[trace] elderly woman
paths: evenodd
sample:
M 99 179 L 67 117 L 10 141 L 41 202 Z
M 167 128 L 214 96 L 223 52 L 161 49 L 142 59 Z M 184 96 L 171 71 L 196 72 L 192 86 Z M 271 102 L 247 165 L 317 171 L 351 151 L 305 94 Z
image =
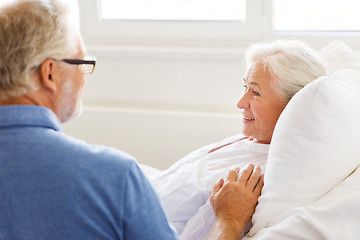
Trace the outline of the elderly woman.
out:
M 166 170 L 149 177 L 162 200 L 169 220 L 176 227 L 181 239 L 204 239 L 214 220 L 214 215 L 208 199 L 213 186 L 218 179 L 227 175 L 228 171 L 236 167 L 244 168 L 250 163 L 260 166 L 264 171 L 274 128 L 281 113 L 293 95 L 307 84 L 325 74 L 325 68 L 321 60 L 315 52 L 300 41 L 276 41 L 266 44 L 256 44 L 251 46 L 246 53 L 246 60 L 247 68 L 244 78 L 244 89 L 241 98 L 237 104 L 243 115 L 242 124 L 242 134 L 231 137 L 220 142 L 206 146 L 189 154 Z

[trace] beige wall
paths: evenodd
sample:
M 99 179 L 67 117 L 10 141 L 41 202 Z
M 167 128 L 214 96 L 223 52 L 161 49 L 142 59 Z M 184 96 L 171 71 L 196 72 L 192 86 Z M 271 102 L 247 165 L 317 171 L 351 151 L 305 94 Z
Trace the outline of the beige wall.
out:
M 163 169 L 167 167 L 191 151 L 203 146 L 241 132 L 241 113 L 236 107 L 236 103 L 242 92 L 242 51 L 225 49 L 170 49 L 128 48 L 130 49 L 88 47 L 88 53 L 96 56 L 98 60 L 95 72 L 87 81 L 84 91 L 84 112 L 80 117 L 64 125 L 65 132 L 78 138 L 94 143 L 112 146 L 128 152 L 136 157 L 139 162 Z

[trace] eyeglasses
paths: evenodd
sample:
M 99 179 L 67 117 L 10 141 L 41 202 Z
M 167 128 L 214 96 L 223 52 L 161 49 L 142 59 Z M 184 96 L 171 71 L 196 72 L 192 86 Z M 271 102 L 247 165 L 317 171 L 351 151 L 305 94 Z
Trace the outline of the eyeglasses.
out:
M 96 58 L 92 56 L 88 56 L 84 58 L 86 59 L 65 59 L 59 60 L 65 62 L 69 64 L 81 65 L 82 68 L 85 74 L 92 74 L 95 68 L 96 62 Z

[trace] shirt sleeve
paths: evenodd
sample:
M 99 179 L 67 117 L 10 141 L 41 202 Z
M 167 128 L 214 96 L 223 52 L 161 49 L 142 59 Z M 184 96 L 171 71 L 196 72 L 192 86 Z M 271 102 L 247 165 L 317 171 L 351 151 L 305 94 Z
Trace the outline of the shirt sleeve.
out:
M 169 224 L 158 197 L 147 179 L 135 163 L 128 169 L 124 191 L 123 220 L 123 236 L 125 240 L 152 239 L 163 240 L 161 239 L 167 240 L 178 239 L 177 234 L 171 225 Z

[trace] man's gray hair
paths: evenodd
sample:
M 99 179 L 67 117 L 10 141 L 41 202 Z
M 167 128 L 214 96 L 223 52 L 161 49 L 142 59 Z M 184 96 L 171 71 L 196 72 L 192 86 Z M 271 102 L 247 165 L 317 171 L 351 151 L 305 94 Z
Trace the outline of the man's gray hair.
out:
M 60 1 L 56 0 L 19 0 L 17 1 L 12 1 L 0 7 L 0 99 L 6 99 L 20 96 L 31 91 L 35 91 L 37 87 L 35 83 L 30 80 L 33 73 L 38 70 L 43 61 L 49 58 L 60 59 L 75 53 L 77 45 L 76 36 L 76 30 L 69 21 L 69 7 Z
M 303 42 L 296 40 L 278 40 L 268 43 L 260 43 L 250 46 L 246 53 L 246 64 L 248 69 L 253 63 L 260 63 L 266 72 L 267 71 L 274 80 L 275 84 L 275 89 L 288 101 L 301 89 L 310 82 L 326 74 L 325 66 L 322 60 L 315 51 L 310 48 Z

